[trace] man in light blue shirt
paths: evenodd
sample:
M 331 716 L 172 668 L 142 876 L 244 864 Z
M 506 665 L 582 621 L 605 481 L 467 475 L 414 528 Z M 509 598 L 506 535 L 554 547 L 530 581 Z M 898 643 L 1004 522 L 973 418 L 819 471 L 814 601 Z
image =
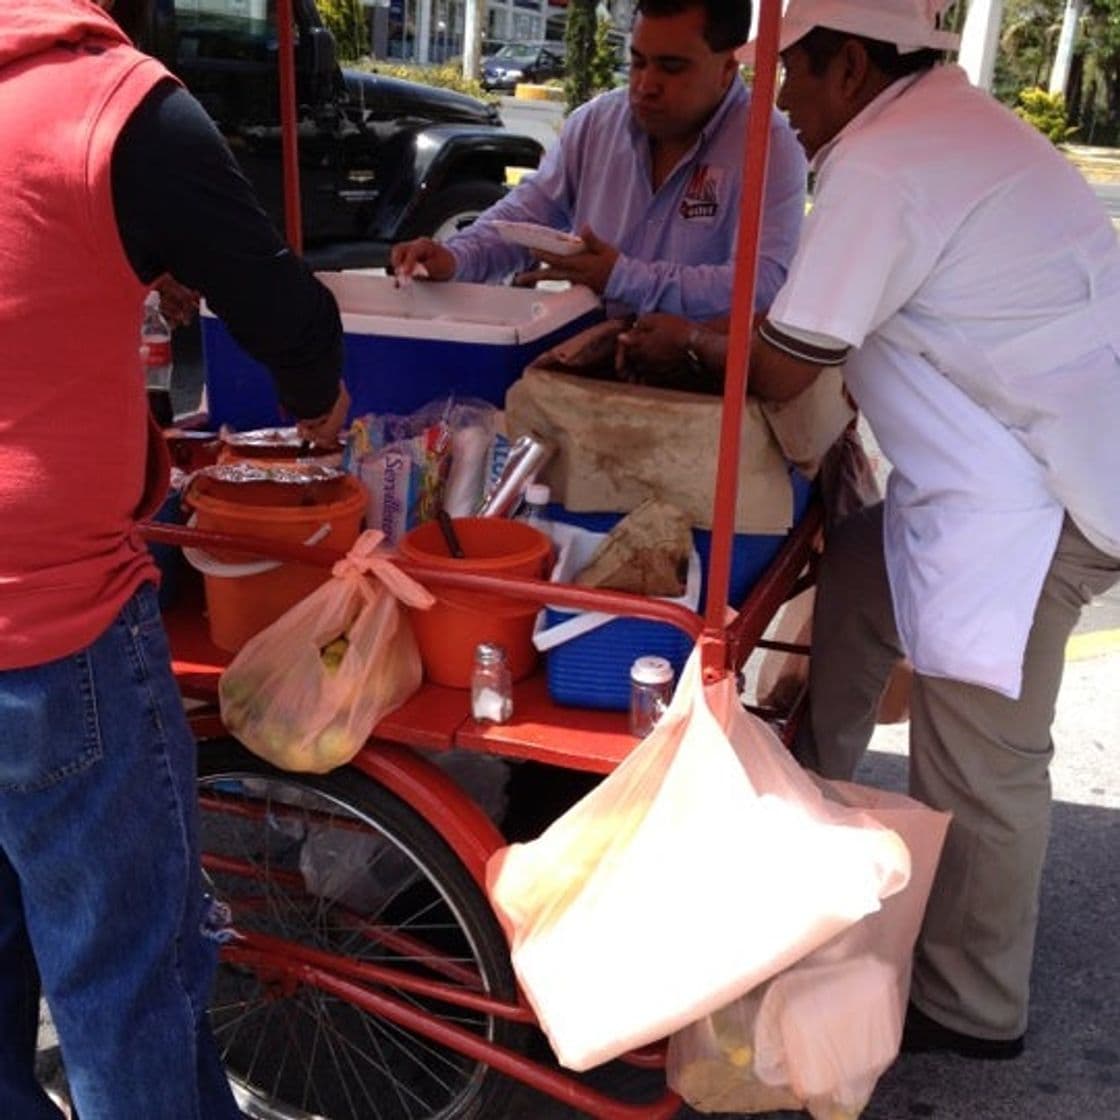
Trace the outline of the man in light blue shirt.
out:
M 514 284 L 529 285 L 543 278 L 585 284 L 603 296 L 613 312 L 664 311 L 694 319 L 715 318 L 729 313 L 749 91 L 740 78 L 734 51 L 746 40 L 751 6 L 743 0 L 640 0 L 633 29 L 629 88 L 607 93 L 575 111 L 538 171 L 444 245 L 424 238 L 394 246 L 391 259 L 397 276 L 412 276 L 421 264 L 431 280 L 497 281 L 512 275 Z M 798 239 L 804 209 L 806 163 L 800 146 L 782 116 L 774 113 L 757 290 L 757 306 L 765 309 L 784 282 Z M 528 250 L 506 242 L 492 223 L 496 220 L 537 223 L 582 236 L 586 249 L 569 256 Z

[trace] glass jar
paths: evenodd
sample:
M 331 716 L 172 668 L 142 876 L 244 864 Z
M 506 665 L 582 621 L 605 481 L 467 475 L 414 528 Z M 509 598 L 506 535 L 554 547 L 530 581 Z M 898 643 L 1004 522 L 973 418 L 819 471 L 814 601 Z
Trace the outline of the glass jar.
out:
M 645 738 L 654 727 L 671 700 L 674 681 L 674 671 L 670 662 L 664 657 L 648 655 L 637 658 L 633 663 L 630 673 L 630 732 L 638 738 Z
M 504 724 L 512 715 L 513 709 L 511 676 L 506 657 L 505 649 L 500 645 L 492 643 L 481 643 L 476 647 L 471 682 L 471 713 L 475 720 Z

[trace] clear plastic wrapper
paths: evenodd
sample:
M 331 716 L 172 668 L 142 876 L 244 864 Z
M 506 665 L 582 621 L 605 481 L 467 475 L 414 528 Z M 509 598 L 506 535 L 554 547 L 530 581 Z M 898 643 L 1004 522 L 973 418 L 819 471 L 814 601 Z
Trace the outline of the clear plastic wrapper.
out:
M 369 494 L 367 525 L 384 533 L 388 541 L 395 544 L 406 531 L 435 517 L 442 507 L 454 516 L 470 514 L 482 494 L 487 456 L 498 410 L 484 401 L 444 399 L 434 401 L 408 416 L 370 414 L 352 422 L 343 465 L 363 482 Z

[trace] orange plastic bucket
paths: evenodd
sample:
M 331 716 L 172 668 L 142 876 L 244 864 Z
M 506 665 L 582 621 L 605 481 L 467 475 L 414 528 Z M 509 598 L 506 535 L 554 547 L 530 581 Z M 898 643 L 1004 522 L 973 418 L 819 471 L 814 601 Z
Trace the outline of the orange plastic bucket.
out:
M 354 477 L 348 475 L 301 484 L 266 482 L 228 483 L 202 475 L 194 479 L 186 500 L 195 512 L 194 526 L 203 530 L 255 536 L 282 541 L 315 543 L 347 551 L 357 538 L 367 501 L 366 491 Z M 329 578 L 329 570 L 315 566 L 255 559 L 238 554 L 184 549 L 188 561 L 203 573 L 210 637 L 219 648 L 233 652 Z
M 489 593 L 454 589 L 431 588 L 437 603 L 427 611 L 409 610 L 426 675 L 437 684 L 469 688 L 475 648 L 484 641 L 503 645 L 514 681 L 530 675 L 538 657 L 531 638 L 540 604 Z M 397 546 L 402 558 L 425 566 L 478 574 L 535 577 L 545 577 L 552 550 L 550 538 L 525 523 L 499 518 L 457 518 L 452 522 L 466 557 L 459 559 L 451 557 L 438 523 L 430 521 L 406 533 Z

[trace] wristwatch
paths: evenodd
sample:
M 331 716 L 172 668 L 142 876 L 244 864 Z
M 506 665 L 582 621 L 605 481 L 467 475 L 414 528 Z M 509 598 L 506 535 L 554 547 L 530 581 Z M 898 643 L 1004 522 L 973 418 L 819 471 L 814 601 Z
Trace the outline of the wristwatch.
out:
M 723 390 L 722 372 L 711 371 L 701 356 L 699 349 L 699 340 L 702 328 L 697 324 L 690 330 L 684 349 L 685 359 L 692 383 L 690 387 L 696 392 L 720 394 Z
M 690 331 L 684 350 L 686 363 L 690 374 L 701 380 L 705 379 L 707 371 L 698 349 L 698 341 L 699 327 L 693 327 Z

